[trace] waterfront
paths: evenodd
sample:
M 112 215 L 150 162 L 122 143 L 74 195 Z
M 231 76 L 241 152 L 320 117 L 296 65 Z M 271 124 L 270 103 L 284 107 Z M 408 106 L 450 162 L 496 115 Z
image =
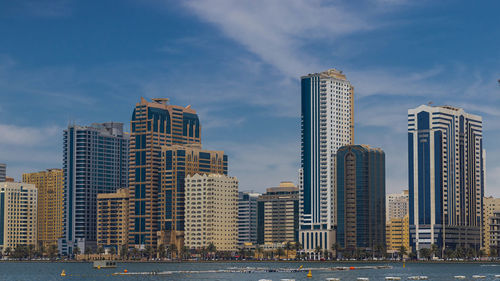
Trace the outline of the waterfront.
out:
M 244 262 L 170 263 L 118 263 L 118 267 L 113 269 L 103 269 L 99 270 L 93 269 L 91 263 L 4 262 L 0 264 L 0 279 L 7 281 L 16 281 L 39 280 L 43 281 L 62 280 L 81 280 L 85 281 L 102 280 L 128 280 L 132 281 L 161 280 L 224 280 L 257 281 L 261 279 L 279 280 L 283 279 L 308 280 L 323 280 L 334 277 L 343 280 L 355 280 L 359 277 L 367 277 L 371 280 L 384 280 L 388 276 L 398 276 L 407 281 L 409 276 L 428 276 L 430 280 L 437 280 L 441 281 L 454 280 L 453 275 L 465 275 L 467 280 L 473 280 L 471 275 L 482 275 L 486 276 L 483 280 L 500 280 L 495 278 L 495 274 L 500 274 L 500 265 L 484 263 L 407 263 L 405 267 L 400 263 L 340 263 L 324 262 L 308 263 L 286 262 Z M 206 271 L 223 270 L 233 268 L 276 268 L 297 269 L 301 264 L 306 268 L 312 268 L 313 278 L 306 278 L 307 272 L 267 272 L 245 273 L 219 273 Z M 387 265 L 393 268 L 379 269 L 358 269 L 342 271 L 334 271 L 318 268 L 373 266 Z M 112 276 L 116 272 L 122 272 L 126 269 L 130 272 L 160 272 L 171 271 L 175 273 L 166 275 L 144 275 Z M 176 273 L 179 271 L 202 271 L 205 273 Z M 67 276 L 61 278 L 60 274 L 62 270 L 66 270 Z

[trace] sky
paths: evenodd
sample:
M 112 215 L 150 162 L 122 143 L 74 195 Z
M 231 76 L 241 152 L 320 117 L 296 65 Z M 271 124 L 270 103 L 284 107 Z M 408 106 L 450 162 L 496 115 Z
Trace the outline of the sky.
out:
M 240 180 L 240 190 L 262 191 L 287 180 L 296 182 L 300 159 L 300 76 L 333 68 L 342 70 L 355 88 L 355 143 L 381 147 L 386 153 L 386 192 L 397 192 L 407 188 L 407 110 L 425 104 L 457 106 L 483 117 L 484 146 L 487 152 L 485 194 L 500 197 L 500 89 L 498 81 L 500 77 L 500 1 L 361 0 L 357 1 L 313 0 L 254 0 L 250 1 L 206 0 L 169 1 L 163 0 L 111 0 L 89 1 L 65 0 L 19 0 L 0 2 L 0 162 L 8 163 L 7 175 L 20 180 L 22 173 L 62 167 L 62 133 L 69 123 L 87 125 L 96 122 L 123 122 L 128 132 L 133 108 L 140 98 L 168 97 L 172 104 L 190 106 L 198 112 L 202 126 L 202 141 L 204 149 L 223 150 L 229 155 L 229 173 Z

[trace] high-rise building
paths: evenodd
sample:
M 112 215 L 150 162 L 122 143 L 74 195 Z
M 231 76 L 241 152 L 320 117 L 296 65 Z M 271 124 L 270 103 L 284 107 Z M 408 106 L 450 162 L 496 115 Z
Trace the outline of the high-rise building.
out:
M 5 253 L 6 248 L 14 249 L 18 245 L 36 245 L 37 241 L 37 192 L 36 187 L 32 184 L 8 182 L 2 182 L 0 185 L 0 252 Z
M 64 132 L 64 163 L 63 167 L 64 179 L 63 237 L 59 241 L 59 250 L 62 255 L 72 255 L 77 247 L 82 254 L 87 248 L 96 248 L 97 236 L 97 193 L 111 193 L 120 188 L 128 186 L 128 165 L 129 135 L 123 132 L 123 123 L 98 123 L 87 126 L 70 125 Z
M 385 201 L 385 153 L 379 148 L 372 148 L 366 145 L 348 145 L 340 148 L 337 153 L 337 245 L 342 249 L 351 250 L 360 249 L 373 251 L 377 247 L 385 245 L 386 218 Z
M 291 182 L 281 182 L 279 187 L 267 188 L 266 192 L 258 198 L 258 208 L 257 213 L 258 217 L 257 236 L 257 244 L 263 244 L 291 242 L 296 242 L 298 239 L 299 215 L 299 189 Z
M 483 197 L 483 224 L 482 239 L 483 243 L 482 247 L 484 251 L 488 254 L 490 253 L 490 235 L 491 237 L 490 230 L 490 226 L 491 218 L 494 216 L 495 212 L 500 212 L 500 198 L 495 198 L 491 197 Z
M 239 192 L 238 207 L 238 247 L 241 248 L 245 246 L 250 244 L 255 245 L 257 242 L 257 198 L 262 194 L 254 192 Z
M 196 111 L 189 106 L 185 107 L 168 104 L 168 98 L 156 98 L 149 102 L 141 97 L 141 101 L 137 103 L 132 115 L 131 128 L 129 184 L 130 194 L 130 211 L 129 234 L 130 244 L 142 248 L 146 246 L 157 247 L 157 235 L 160 228 L 160 208 L 159 204 L 161 159 L 161 147 L 167 145 L 201 143 L 201 126 Z
M 335 69 L 330 70 L 301 77 L 301 167 L 299 171 L 300 211 L 300 224 L 299 241 L 303 246 L 306 252 L 314 252 L 317 246 L 323 249 L 330 250 L 335 240 L 334 230 L 336 222 L 335 194 L 336 190 L 335 165 L 335 156 L 339 147 L 354 143 L 354 88 L 343 73 Z
M 117 189 L 116 193 L 102 193 L 97 195 L 97 245 L 106 248 L 114 248 L 119 254 L 123 246 L 127 246 L 129 237 L 128 233 L 129 229 L 128 222 L 129 224 L 129 192 L 128 188 Z
M 46 248 L 52 245 L 57 245 L 58 239 L 62 237 L 63 231 L 63 173 L 62 169 L 47 169 L 49 170 L 33 173 L 26 173 L 22 175 L 23 182 L 27 183 L 34 184 L 37 190 L 38 197 L 37 202 L 37 246 L 42 246 Z
M 482 135 L 482 117 L 466 113 L 463 109 L 447 106 L 430 106 L 422 105 L 408 111 L 408 140 L 410 240 L 413 250 L 418 250 L 429 247 L 434 244 L 441 248 L 471 247 L 479 250 L 481 245 L 482 205 L 484 189 L 484 169 Z
M 227 175 L 227 155 L 222 151 L 216 151 L 202 150 L 201 144 L 163 146 L 161 152 L 160 184 L 159 197 L 159 219 L 160 229 L 157 244 L 169 245 L 175 244 L 179 250 L 184 245 L 185 211 L 186 198 L 185 193 L 185 177 L 197 174 L 220 174 Z
M 4 164 L 0 163 L 0 182 L 5 182 L 6 180 L 6 164 Z
M 386 220 L 389 221 L 394 218 L 400 219 L 408 214 L 408 200 L 409 196 L 408 194 L 408 190 L 404 190 L 404 191 L 400 193 L 388 194 L 386 196 Z
M 218 251 L 235 251 L 237 248 L 237 236 L 238 227 L 237 223 L 238 209 L 238 181 L 236 178 L 218 174 L 197 174 L 187 176 L 185 180 L 186 200 L 185 246 L 191 249 L 199 249 L 203 247 L 208 247 L 212 242 Z

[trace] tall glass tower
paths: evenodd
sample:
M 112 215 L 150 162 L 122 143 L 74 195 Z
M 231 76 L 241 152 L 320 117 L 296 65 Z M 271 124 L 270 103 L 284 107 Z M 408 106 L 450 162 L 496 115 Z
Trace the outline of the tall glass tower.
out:
M 410 224 L 410 243 L 413 249 L 417 251 L 423 248 L 429 248 L 432 243 L 442 248 L 470 247 L 479 250 L 481 243 L 481 232 L 484 186 L 484 161 L 482 138 L 482 117 L 466 113 L 463 109 L 447 106 L 430 106 L 422 105 L 408 111 L 409 206 Z
M 97 226 L 96 222 L 97 210 L 97 193 L 113 193 L 119 188 L 128 187 L 128 167 L 129 135 L 123 132 L 123 123 L 102 123 L 86 126 L 70 125 L 64 132 L 64 162 L 63 166 L 64 180 L 63 236 L 58 242 L 60 253 L 64 255 L 71 255 L 77 246 L 82 254 L 87 248 L 95 248 L 97 239 Z
M 299 171 L 300 219 L 299 241 L 307 254 L 313 255 L 317 247 L 330 250 L 335 240 L 336 211 L 335 204 L 336 185 L 335 156 L 340 147 L 354 143 L 353 95 L 354 91 L 353 87 L 340 70 L 330 69 L 320 73 L 311 74 L 301 77 L 301 167 Z
M 136 105 L 132 115 L 129 163 L 130 167 L 129 174 L 130 210 L 129 236 L 131 245 L 142 248 L 146 246 L 157 247 L 157 236 L 160 229 L 160 215 L 159 196 L 162 146 L 178 144 L 201 144 L 201 126 L 196 111 L 189 106 L 185 107 L 168 104 L 168 98 L 155 98 L 150 102 L 142 98 Z

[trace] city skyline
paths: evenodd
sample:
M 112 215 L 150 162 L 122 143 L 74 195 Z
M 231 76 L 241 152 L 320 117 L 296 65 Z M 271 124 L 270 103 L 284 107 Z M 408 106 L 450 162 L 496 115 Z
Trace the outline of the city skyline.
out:
M 453 105 L 483 117 L 486 151 L 487 149 L 485 195 L 500 196 L 500 149 L 493 143 L 500 135 L 498 72 L 498 25 L 491 13 L 498 10 L 498 3 L 479 3 L 471 8 L 463 1 L 450 5 L 425 2 L 417 4 L 409 1 L 365 1 L 366 7 L 354 12 L 352 6 L 341 1 L 334 5 L 318 0 L 311 7 L 300 1 L 288 6 L 278 2 L 267 7 L 263 17 L 254 10 L 260 4 L 229 3 L 211 6 L 201 1 L 188 1 L 184 4 L 140 3 L 132 1 L 116 8 L 113 13 L 94 13 L 95 24 L 80 25 L 93 6 L 72 1 L 40 2 L 45 9 L 21 2 L 8 5 L 0 14 L 0 29 L 5 35 L 5 43 L 0 49 L 0 90 L 3 101 L 0 106 L 1 162 L 7 164 L 7 175 L 21 180 L 21 174 L 53 168 L 62 168 L 62 132 L 68 123 L 88 124 L 107 121 L 130 123 L 130 107 L 142 96 L 171 98 L 172 104 L 191 105 L 199 112 L 206 148 L 225 151 L 231 158 L 230 173 L 239 178 L 241 190 L 263 191 L 277 182 L 290 180 L 296 183 L 300 159 L 300 76 L 334 67 L 344 71 L 355 88 L 354 110 L 356 143 L 367 143 L 385 150 L 387 162 L 387 193 L 407 189 L 407 173 L 406 110 L 432 101 L 437 105 Z M 105 20 L 120 22 L 128 32 L 117 32 L 106 45 L 106 38 L 121 29 Z M 310 32 L 322 25 L 322 18 L 333 22 L 319 34 Z M 463 17 L 480 14 L 482 22 L 464 22 Z M 329 14 L 346 14 L 338 22 L 329 18 Z M 136 13 L 128 14 L 134 9 L 150 14 L 150 19 Z M 220 17 L 218 13 L 237 14 L 241 17 Z M 247 18 L 256 25 L 244 25 L 240 18 Z M 168 26 L 185 26 L 182 33 Z M 417 32 L 415 38 L 404 35 L 409 31 Z M 248 135 L 257 135 L 260 141 L 249 140 Z M 276 14 L 276 22 L 264 15 Z M 167 26 L 164 31 L 151 26 Z M 26 44 L 31 37 L 37 44 Z M 128 42 L 128 34 L 136 42 Z M 103 8 L 112 3 L 103 1 Z M 255 180 L 253 174 L 263 175 Z

